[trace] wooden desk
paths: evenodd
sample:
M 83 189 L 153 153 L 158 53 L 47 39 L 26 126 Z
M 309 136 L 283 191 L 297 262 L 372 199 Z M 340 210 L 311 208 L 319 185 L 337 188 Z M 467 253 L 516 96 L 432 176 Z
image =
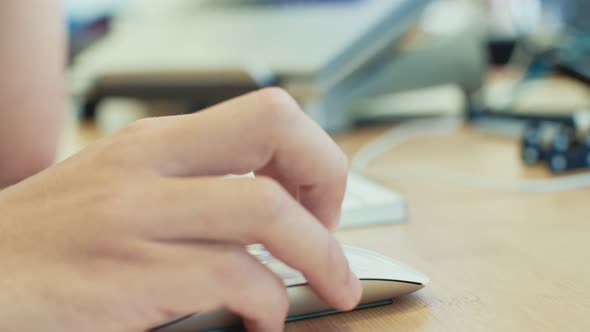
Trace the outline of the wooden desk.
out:
M 590 325 L 590 190 L 553 194 L 527 194 L 485 191 L 439 182 L 424 181 L 414 178 L 386 183 L 407 196 L 410 210 L 409 220 L 402 224 L 338 232 L 341 242 L 378 251 L 414 266 L 431 276 L 431 284 L 415 295 L 396 301 L 395 305 L 289 324 L 288 331 L 589 331 Z M 428 165 L 501 178 L 522 178 L 548 176 L 544 169 L 528 169 L 522 166 L 518 158 L 518 147 L 513 141 L 465 129 L 445 139 L 427 139 L 411 142 L 376 161 L 370 169 L 388 169 L 394 172 L 397 166 Z M 381 129 L 367 129 L 336 139 L 346 151 L 352 154 L 365 142 L 379 133 Z
M 590 331 L 590 190 L 553 194 L 525 194 L 487 191 L 439 182 L 432 182 L 411 178 L 386 183 L 407 196 L 410 210 L 409 220 L 401 224 L 343 231 L 336 235 L 342 242 L 378 251 L 407 263 L 431 276 L 431 284 L 417 294 L 398 300 L 393 305 L 287 324 L 287 332 L 305 331 L 369 331 Z M 429 165 L 500 178 L 518 178 L 543 177 L 549 175 L 542 169 L 529 169 L 522 166 L 518 159 L 516 142 L 464 129 L 444 139 L 424 139 L 408 143 L 376 161 L 369 170 L 387 170 L 394 172 L 400 166 Z M 383 131 L 385 126 L 360 130 L 336 139 L 350 155 L 366 142 Z M 87 128 L 84 135 L 88 138 L 99 136 Z

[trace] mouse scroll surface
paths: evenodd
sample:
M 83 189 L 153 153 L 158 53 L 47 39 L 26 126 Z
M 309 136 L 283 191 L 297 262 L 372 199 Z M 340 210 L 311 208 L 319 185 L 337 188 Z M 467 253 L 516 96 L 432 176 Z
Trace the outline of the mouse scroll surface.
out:
M 367 307 L 391 303 L 391 299 L 411 293 L 424 287 L 429 281 L 425 275 L 403 264 L 376 253 L 358 248 L 344 247 L 345 254 L 353 271 L 361 281 L 364 289 L 359 308 Z M 249 252 L 255 256 L 262 263 L 266 265 L 283 279 L 288 291 L 290 307 L 288 315 L 288 321 L 313 317 L 336 313 L 331 307 L 321 300 L 307 284 L 304 275 L 272 257 L 262 246 L 255 245 L 248 248 Z M 239 317 L 225 310 L 221 309 L 211 312 L 198 314 L 184 318 L 152 330 L 154 332 L 182 332 L 219 331 L 233 327 L 240 326 L 241 322 Z

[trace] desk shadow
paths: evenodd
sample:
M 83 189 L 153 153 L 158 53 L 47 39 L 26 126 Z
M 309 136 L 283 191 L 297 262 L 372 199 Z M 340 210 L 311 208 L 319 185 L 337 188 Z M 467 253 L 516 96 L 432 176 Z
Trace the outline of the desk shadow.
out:
M 316 318 L 292 322 L 287 324 L 285 330 L 286 332 L 293 331 L 341 332 L 364 331 L 389 331 L 393 329 L 388 324 L 402 325 L 405 331 L 419 330 L 429 318 L 427 302 L 418 294 L 413 294 L 397 299 L 395 299 L 392 304 L 376 307 L 357 310 L 346 313 L 342 313 Z M 406 322 L 402 318 L 411 314 L 418 313 Z

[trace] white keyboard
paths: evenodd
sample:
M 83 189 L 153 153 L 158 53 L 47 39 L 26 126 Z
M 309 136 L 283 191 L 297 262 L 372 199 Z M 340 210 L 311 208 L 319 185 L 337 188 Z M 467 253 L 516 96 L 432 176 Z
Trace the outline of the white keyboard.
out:
M 405 201 L 402 195 L 393 191 L 386 187 L 354 173 L 349 173 L 348 182 L 345 198 L 343 204 L 340 228 L 359 227 L 370 225 L 402 222 L 406 217 L 406 206 Z
M 339 228 L 360 227 L 379 224 L 395 223 L 403 221 L 406 217 L 406 204 L 402 195 L 384 186 L 357 174 L 349 173 L 345 197 L 343 202 L 341 220 Z M 228 175 L 228 177 L 254 177 L 253 173 L 249 173 L 245 175 Z

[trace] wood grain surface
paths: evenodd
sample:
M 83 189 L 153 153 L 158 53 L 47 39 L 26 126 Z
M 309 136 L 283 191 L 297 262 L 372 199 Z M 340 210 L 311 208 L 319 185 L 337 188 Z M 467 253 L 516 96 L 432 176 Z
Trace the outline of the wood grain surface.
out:
M 431 277 L 431 284 L 416 294 L 396 301 L 394 305 L 288 324 L 288 331 L 590 331 L 590 189 L 561 193 L 509 193 L 466 187 L 449 182 L 415 176 L 388 181 L 388 185 L 404 194 L 409 202 L 409 217 L 406 223 L 338 232 L 338 238 L 345 243 L 375 250 L 414 266 Z M 551 176 L 543 167 L 526 168 L 518 160 L 518 144 L 512 140 L 483 134 L 467 127 L 448 137 L 435 139 L 420 139 L 401 146 L 375 161 L 368 170 L 380 174 L 424 165 L 507 181 Z M 368 128 L 336 139 L 350 155 L 368 140 L 382 132 L 383 128 Z

